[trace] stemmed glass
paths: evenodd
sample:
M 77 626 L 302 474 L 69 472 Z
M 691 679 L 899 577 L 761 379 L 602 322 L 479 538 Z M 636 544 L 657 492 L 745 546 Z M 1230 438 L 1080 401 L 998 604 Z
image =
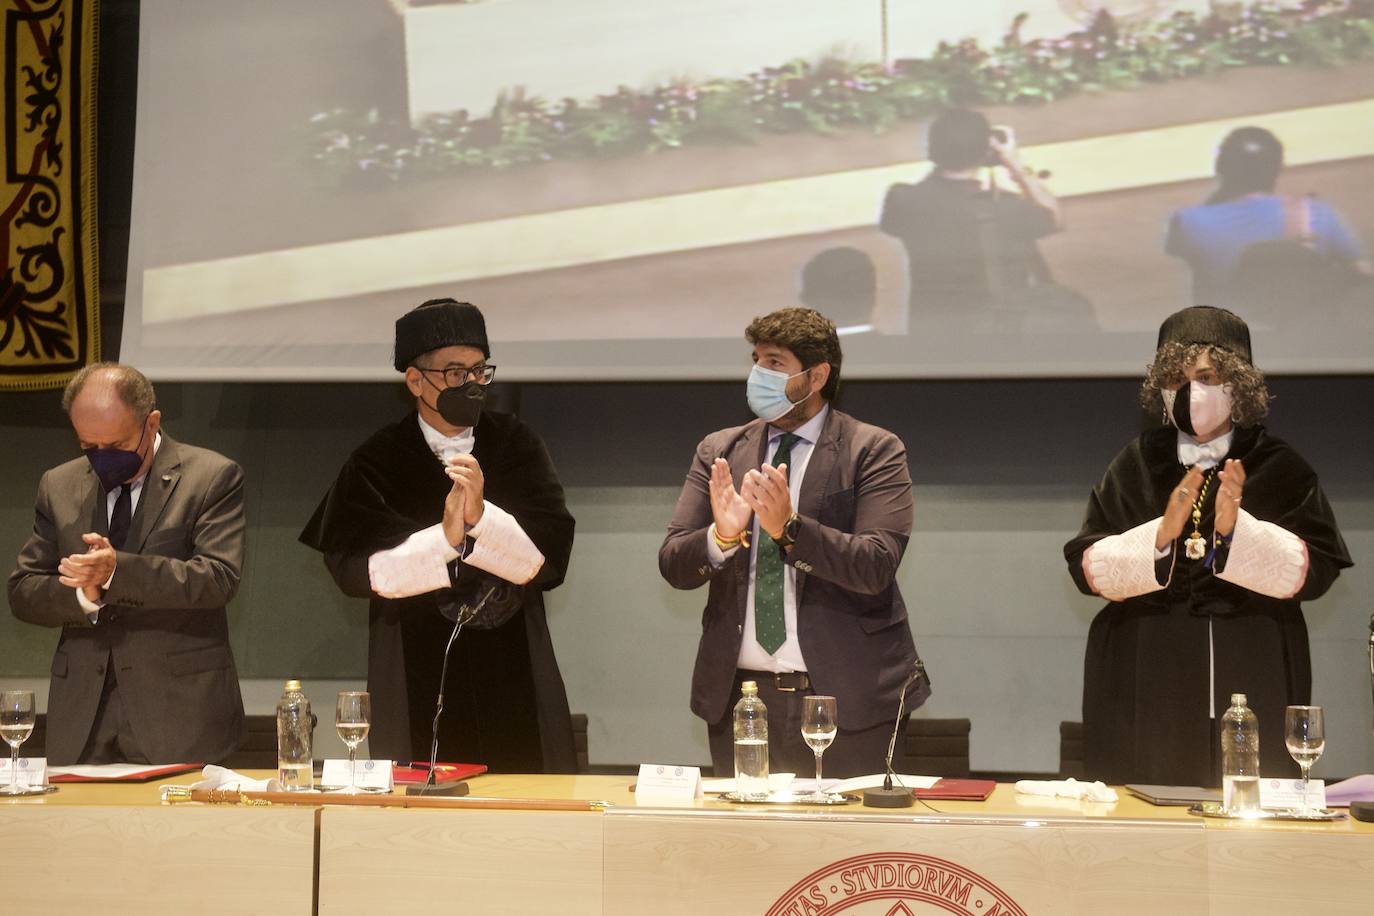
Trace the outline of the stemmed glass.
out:
M 30 690 L 7 690 L 0 693 L 0 735 L 11 748 L 10 780 L 8 786 L 0 789 L 0 794 L 14 795 L 27 794 L 29 789 L 18 784 L 18 749 L 31 734 L 36 722 L 34 693 Z
M 811 695 L 803 699 L 802 735 L 805 741 L 813 750 L 816 763 L 816 781 L 814 793 L 810 796 L 810 800 L 816 802 L 828 802 L 830 797 L 822 790 L 822 755 L 835 738 L 837 730 L 835 696 Z
M 357 794 L 359 790 L 356 785 L 356 748 L 366 737 L 370 729 L 370 695 L 363 691 L 339 691 L 337 698 L 335 719 L 338 735 L 347 746 L 349 753 L 350 776 L 348 785 L 343 791 L 348 794 Z
M 1286 708 L 1285 719 L 1285 739 L 1288 752 L 1302 769 L 1302 799 L 1299 814 L 1309 815 L 1315 813 L 1307 798 L 1310 769 L 1321 756 L 1324 750 L 1324 717 L 1322 707 L 1293 705 Z

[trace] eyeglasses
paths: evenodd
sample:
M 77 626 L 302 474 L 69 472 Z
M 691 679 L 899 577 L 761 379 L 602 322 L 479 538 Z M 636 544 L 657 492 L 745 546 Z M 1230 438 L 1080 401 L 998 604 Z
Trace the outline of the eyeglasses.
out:
M 490 385 L 494 379 L 496 367 L 494 364 L 485 364 L 471 368 L 467 368 L 459 366 L 451 366 L 444 368 L 430 368 L 415 366 L 420 372 L 436 372 L 443 375 L 446 387 L 455 388 L 460 386 L 471 380 L 482 386 Z

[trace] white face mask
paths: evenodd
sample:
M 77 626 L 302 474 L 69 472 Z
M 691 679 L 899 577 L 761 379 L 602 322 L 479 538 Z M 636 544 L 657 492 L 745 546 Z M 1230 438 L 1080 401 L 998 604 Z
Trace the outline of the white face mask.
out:
M 1178 391 L 1161 390 L 1166 421 L 1196 438 L 1207 438 L 1217 432 L 1231 417 L 1233 402 L 1229 384 L 1209 385 L 1195 381 L 1186 382 Z

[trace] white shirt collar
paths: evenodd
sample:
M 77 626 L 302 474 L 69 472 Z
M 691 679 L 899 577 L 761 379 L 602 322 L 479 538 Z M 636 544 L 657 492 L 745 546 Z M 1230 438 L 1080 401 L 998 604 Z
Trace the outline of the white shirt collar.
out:
M 814 444 L 819 438 L 829 411 L 829 405 L 825 404 L 817 414 L 797 429 L 791 433 L 809 444 Z M 771 443 L 780 438 L 784 431 L 770 424 L 768 428 L 769 443 Z
M 417 415 L 421 432 L 427 444 L 436 457 L 442 461 L 457 454 L 471 454 L 475 443 L 475 434 L 473 428 L 467 428 L 456 436 L 446 436 Z
M 1180 463 L 1186 467 L 1197 465 L 1203 469 L 1208 469 L 1220 464 L 1229 452 L 1235 431 L 1234 429 L 1205 443 L 1198 443 L 1194 437 L 1179 429 L 1177 436 L 1177 450 Z

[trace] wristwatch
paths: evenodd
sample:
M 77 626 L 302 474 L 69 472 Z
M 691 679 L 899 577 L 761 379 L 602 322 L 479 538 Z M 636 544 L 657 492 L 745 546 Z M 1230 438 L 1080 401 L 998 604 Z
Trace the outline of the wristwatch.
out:
M 800 526 L 800 517 L 798 513 L 794 512 L 783 526 L 780 536 L 774 538 L 775 542 L 784 549 L 792 546 L 796 541 Z

